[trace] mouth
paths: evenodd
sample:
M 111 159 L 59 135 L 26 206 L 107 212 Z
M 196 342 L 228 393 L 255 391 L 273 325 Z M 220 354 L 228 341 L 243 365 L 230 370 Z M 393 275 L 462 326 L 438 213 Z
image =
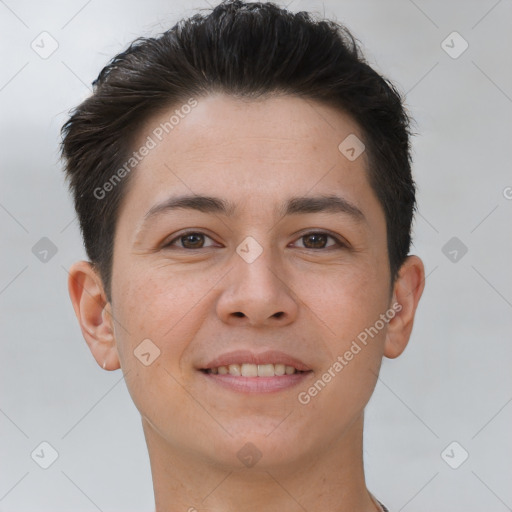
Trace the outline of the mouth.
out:
M 216 375 L 229 375 L 237 377 L 253 377 L 266 378 L 270 377 L 292 375 L 298 373 L 308 373 L 305 371 L 299 370 L 293 366 L 282 363 L 273 364 L 271 363 L 266 364 L 236 363 L 235 364 L 223 365 L 217 367 L 202 369 L 203 372 Z
M 260 393 L 284 390 L 297 385 L 314 372 L 301 361 L 281 352 L 273 351 L 268 351 L 258 354 L 247 351 L 238 351 L 221 355 L 198 370 L 208 378 L 208 382 L 222 386 L 233 391 L 245 393 Z

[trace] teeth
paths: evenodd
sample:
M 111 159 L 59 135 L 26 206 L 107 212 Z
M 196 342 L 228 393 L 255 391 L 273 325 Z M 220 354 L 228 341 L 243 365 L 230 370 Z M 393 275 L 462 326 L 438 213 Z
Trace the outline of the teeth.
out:
M 254 364 L 242 364 L 241 367 L 241 372 L 242 376 L 247 377 L 254 377 L 258 376 L 258 366 Z
M 210 373 L 214 374 L 251 377 L 268 377 L 290 375 L 299 372 L 294 367 L 282 364 L 263 364 L 259 365 L 247 363 L 241 364 L 232 364 L 228 366 L 220 366 L 216 368 L 212 368 L 207 370 Z
M 274 369 L 274 365 L 272 364 L 266 364 L 262 365 L 258 365 L 257 369 L 257 373 L 259 377 L 271 377 L 275 375 Z
M 242 375 L 241 370 L 241 366 L 238 364 L 232 364 L 231 366 L 230 364 L 228 368 L 230 376 L 231 375 L 238 376 L 241 376 Z
M 274 366 L 274 374 L 280 376 L 285 374 L 285 365 L 283 364 L 277 364 L 275 365 Z

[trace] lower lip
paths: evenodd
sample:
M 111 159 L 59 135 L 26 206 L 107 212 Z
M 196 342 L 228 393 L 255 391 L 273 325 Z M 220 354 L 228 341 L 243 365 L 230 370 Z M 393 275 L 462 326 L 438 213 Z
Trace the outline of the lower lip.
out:
M 201 373 L 212 382 L 222 386 L 233 391 L 244 393 L 262 393 L 275 392 L 296 386 L 309 377 L 312 371 L 288 375 L 269 377 L 251 377 L 235 376 L 227 374 L 223 375 L 201 372 Z

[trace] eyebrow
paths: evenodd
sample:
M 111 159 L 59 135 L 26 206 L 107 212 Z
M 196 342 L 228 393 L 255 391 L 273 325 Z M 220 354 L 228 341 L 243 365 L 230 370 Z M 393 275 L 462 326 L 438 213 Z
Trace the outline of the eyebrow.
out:
M 318 196 L 311 196 L 293 197 L 284 202 L 278 210 L 281 216 L 286 216 L 302 214 L 325 212 L 326 213 L 342 213 L 348 215 L 358 222 L 366 221 L 364 214 L 358 207 L 346 199 L 336 195 L 322 195 Z M 228 217 L 234 216 L 236 209 L 236 204 L 217 197 L 193 195 L 183 195 L 169 198 L 161 202 L 156 204 L 145 214 L 141 229 L 149 220 L 168 212 L 179 209 L 194 210 L 207 213 L 224 215 Z

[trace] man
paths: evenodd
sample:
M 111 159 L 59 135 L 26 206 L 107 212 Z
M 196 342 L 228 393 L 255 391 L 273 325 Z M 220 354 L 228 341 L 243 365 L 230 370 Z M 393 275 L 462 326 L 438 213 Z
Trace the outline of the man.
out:
M 94 93 L 76 108 L 63 128 L 62 150 L 89 259 L 70 267 L 69 292 L 82 332 L 97 363 L 107 370 L 122 369 L 131 397 L 140 412 L 152 469 L 156 511 L 298 511 L 367 512 L 386 509 L 366 488 L 362 456 L 364 409 L 374 389 L 383 357 L 396 358 L 406 348 L 425 280 L 422 260 L 408 254 L 415 196 L 410 164 L 408 118 L 396 89 L 367 65 L 348 30 L 330 21 L 316 21 L 305 13 L 294 14 L 269 3 L 247 3 L 236 0 L 223 2 L 210 13 L 185 20 L 157 38 L 140 38 L 105 67 L 94 84 Z

